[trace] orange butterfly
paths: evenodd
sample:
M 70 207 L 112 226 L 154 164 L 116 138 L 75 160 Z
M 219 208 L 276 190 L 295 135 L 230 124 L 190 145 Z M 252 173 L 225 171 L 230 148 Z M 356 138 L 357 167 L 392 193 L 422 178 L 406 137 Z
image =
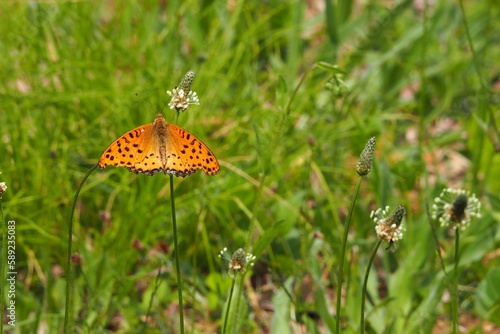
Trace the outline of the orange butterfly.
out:
M 153 123 L 140 126 L 126 133 L 109 145 L 99 159 L 98 165 L 102 169 L 109 165 L 127 167 L 131 172 L 152 175 L 162 171 L 166 174 L 185 177 L 192 174 L 197 170 L 202 169 L 207 175 L 215 175 L 221 170 L 216 158 L 206 145 L 187 131 L 173 124 L 166 122 L 162 114 L 158 114 Z

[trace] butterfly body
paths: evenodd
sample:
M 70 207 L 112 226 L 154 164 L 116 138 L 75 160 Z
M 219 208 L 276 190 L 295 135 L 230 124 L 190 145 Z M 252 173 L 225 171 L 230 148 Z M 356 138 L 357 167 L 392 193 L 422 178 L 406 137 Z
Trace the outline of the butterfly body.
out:
M 220 169 L 217 159 L 206 145 L 189 132 L 173 124 L 166 122 L 162 114 L 158 114 L 153 123 L 138 127 L 122 135 L 109 146 L 100 157 L 98 164 L 101 169 L 109 165 L 125 167 L 137 174 L 153 175 L 159 172 L 184 177 L 193 173 L 200 169 L 210 176 L 218 173 Z

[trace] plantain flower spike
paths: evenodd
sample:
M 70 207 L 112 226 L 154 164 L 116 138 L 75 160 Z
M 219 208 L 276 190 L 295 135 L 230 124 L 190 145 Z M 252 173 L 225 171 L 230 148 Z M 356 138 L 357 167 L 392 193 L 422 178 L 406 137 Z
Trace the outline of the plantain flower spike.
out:
M 462 231 L 467 228 L 472 220 L 477 218 L 481 218 L 481 202 L 477 199 L 475 194 L 470 194 L 468 190 L 460 189 L 446 188 L 441 192 L 440 196 L 434 199 L 434 203 L 432 207 L 432 218 L 439 220 L 441 226 L 448 226 L 452 225 L 455 229 L 459 227 Z
M 368 140 L 360 156 L 360 158 L 356 166 L 356 170 L 357 172 L 360 176 L 364 176 L 368 174 L 371 170 L 373 161 L 374 152 L 376 141 L 375 137 L 373 137 Z
M 376 224 L 376 232 L 379 239 L 385 242 L 390 243 L 388 249 L 394 250 L 394 244 L 403 238 L 403 232 L 405 229 L 402 225 L 402 221 L 406 213 L 405 208 L 401 204 L 389 215 L 389 208 L 387 205 L 384 210 L 380 208 L 375 211 L 372 211 L 370 216 Z
M 248 267 L 252 267 L 256 258 L 253 254 L 247 253 L 241 248 L 237 249 L 229 259 L 227 252 L 226 246 L 219 254 L 219 258 L 224 258 L 229 261 L 229 269 L 228 273 L 231 278 L 235 279 L 239 273 L 244 274 Z
M 5 182 L 0 182 L 0 195 L 1 195 L 6 192 L 8 187 L 7 186 Z M 0 173 L 1 175 L 1 171 Z
M 167 91 L 167 95 L 171 96 L 171 100 L 169 104 L 170 109 L 175 109 L 178 111 L 186 111 L 191 104 L 199 105 L 199 99 L 196 92 L 191 90 L 191 85 L 193 81 L 195 76 L 195 72 L 193 70 L 189 70 L 185 75 L 178 86 L 171 91 Z

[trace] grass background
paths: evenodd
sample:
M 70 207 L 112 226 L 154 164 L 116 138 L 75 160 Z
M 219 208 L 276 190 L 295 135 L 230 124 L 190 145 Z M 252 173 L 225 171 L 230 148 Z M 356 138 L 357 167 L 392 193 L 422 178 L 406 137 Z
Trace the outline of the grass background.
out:
M 496 123 L 499 113 L 499 4 L 493 0 L 461 4 L 455 1 L 420 2 L 250 1 L 143 1 L 139 3 L 110 1 L 3 1 L 0 6 L 0 179 L 10 187 L 2 200 L 6 220 L 16 220 L 17 262 L 16 326 L 12 333 L 54 333 L 62 330 L 65 289 L 64 269 L 68 221 L 72 198 L 85 173 L 114 139 L 132 128 L 151 122 L 159 111 L 171 122 L 175 114 L 163 106 L 169 101 L 165 91 L 173 88 L 190 68 L 197 72 L 193 87 L 202 101 L 180 117 L 179 124 L 205 142 L 219 159 L 222 172 L 212 178 L 200 172 L 175 182 L 188 333 L 220 332 L 221 318 L 231 281 L 227 274 L 227 264 L 216 256 L 224 246 L 231 252 L 241 247 L 258 255 L 252 275 L 246 275 L 245 291 L 235 320 L 235 332 L 312 333 L 333 329 L 336 277 L 342 228 L 357 177 L 354 167 L 368 137 L 377 137 L 375 167 L 363 183 L 354 213 L 348 253 L 342 321 L 346 333 L 358 332 L 361 282 L 376 237 L 369 213 L 378 207 L 404 205 L 407 209 L 405 237 L 393 253 L 380 250 L 370 276 L 366 323 L 372 333 L 430 333 L 437 330 L 449 331 L 450 305 L 446 279 L 441 270 L 427 210 L 444 186 L 461 187 L 474 191 L 483 203 L 483 217 L 461 236 L 460 323 L 471 333 L 499 331 L 500 311 L 498 233 L 500 174 L 500 141 Z M 176 332 L 178 326 L 177 289 L 174 273 L 168 177 L 135 175 L 122 168 L 110 168 L 93 173 L 83 188 L 77 207 L 73 248 L 80 258 L 75 269 L 74 314 L 76 333 Z M 447 230 L 437 229 L 447 269 L 453 262 L 453 240 Z M 314 65 L 322 61 L 337 65 L 340 71 L 334 73 Z M 151 317 L 145 322 L 149 306 Z

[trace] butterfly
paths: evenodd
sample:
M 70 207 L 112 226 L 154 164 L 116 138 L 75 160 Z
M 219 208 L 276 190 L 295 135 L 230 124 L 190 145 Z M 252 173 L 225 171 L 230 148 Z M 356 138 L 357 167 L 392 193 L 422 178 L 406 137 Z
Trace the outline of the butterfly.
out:
M 206 145 L 189 132 L 173 124 L 166 122 L 162 114 L 158 114 L 153 123 L 140 126 L 125 133 L 108 146 L 99 159 L 98 166 L 102 169 L 109 165 L 125 167 L 132 172 L 151 176 L 162 171 L 166 174 L 184 177 L 192 174 L 201 168 L 207 175 L 215 175 L 221 170 L 216 158 Z

